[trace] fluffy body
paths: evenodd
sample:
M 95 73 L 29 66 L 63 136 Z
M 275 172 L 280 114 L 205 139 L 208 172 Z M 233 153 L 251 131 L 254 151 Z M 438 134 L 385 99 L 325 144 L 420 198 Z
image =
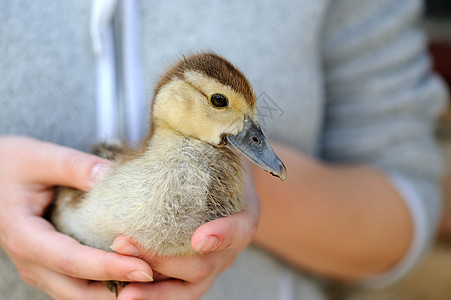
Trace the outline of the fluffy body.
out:
M 190 241 L 192 234 L 201 225 L 216 218 L 233 214 L 245 208 L 242 193 L 241 170 L 238 157 L 227 148 L 213 146 L 193 138 L 188 138 L 166 130 L 164 134 L 155 135 L 143 154 L 121 162 L 121 156 L 117 157 L 118 162 L 105 177 L 89 193 L 83 194 L 75 190 L 62 190 L 55 207 L 53 222 L 58 229 L 87 245 L 102 249 L 108 250 L 114 239 L 121 233 L 132 237 L 145 248 L 162 256 L 193 254 Z
M 52 219 L 57 229 L 90 246 L 107 250 L 117 236 L 123 234 L 130 236 L 148 250 L 162 256 L 184 255 L 194 253 L 190 243 L 192 235 L 199 226 L 216 218 L 231 215 L 245 208 L 239 159 L 233 152 L 224 146 L 223 136 L 238 134 L 243 128 L 245 116 L 252 118 L 257 125 L 255 98 L 251 87 L 242 73 L 226 60 L 213 53 L 200 53 L 181 60 L 165 74 L 157 85 L 152 106 L 150 133 L 139 150 L 133 150 L 113 144 L 94 149 L 96 153 L 115 161 L 111 170 L 90 192 L 86 193 L 63 187 L 56 199 Z M 211 102 L 211 96 L 218 93 L 228 98 L 227 107 L 215 107 Z

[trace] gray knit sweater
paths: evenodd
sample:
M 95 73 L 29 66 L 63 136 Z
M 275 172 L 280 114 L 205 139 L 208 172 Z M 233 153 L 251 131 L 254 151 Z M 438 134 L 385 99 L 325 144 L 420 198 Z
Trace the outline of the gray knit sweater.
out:
M 441 172 L 442 161 L 433 138 L 434 120 L 444 105 L 445 93 L 441 80 L 430 73 L 430 61 L 425 52 L 424 35 L 414 26 L 422 7 L 419 0 L 375 1 L 347 0 L 245 1 L 169 0 L 163 1 L 141 1 L 141 47 L 146 97 L 150 100 L 155 80 L 177 56 L 198 50 L 210 49 L 224 56 L 238 66 L 250 80 L 259 99 L 259 118 L 266 133 L 271 139 L 290 145 L 315 158 L 333 163 L 352 162 L 366 163 L 384 171 L 404 197 L 412 215 L 415 235 L 411 248 L 403 261 L 388 272 L 367 281 L 370 286 L 391 283 L 406 273 L 420 258 L 430 243 L 435 231 L 440 210 L 440 195 L 437 185 Z M 20 0 L 10 1 L 0 2 L 0 134 L 22 134 L 84 150 L 97 139 L 96 132 L 97 116 L 102 112 L 96 111 L 96 61 L 89 32 L 91 1 Z M 236 265 L 220 276 L 205 299 L 324 299 L 320 291 L 308 277 L 256 247 L 251 247 L 239 256 Z M 46 299 L 44 295 L 22 283 L 4 253 L 0 251 L 0 293 L 3 299 Z

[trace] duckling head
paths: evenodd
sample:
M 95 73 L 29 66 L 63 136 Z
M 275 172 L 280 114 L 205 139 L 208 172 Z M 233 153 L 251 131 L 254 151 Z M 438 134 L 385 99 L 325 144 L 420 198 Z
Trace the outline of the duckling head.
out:
M 184 136 L 194 138 L 218 147 L 226 146 L 235 149 L 261 168 L 284 180 L 286 176 L 286 168 L 274 152 L 261 131 L 257 118 L 256 107 L 256 98 L 251 86 L 242 73 L 229 62 L 216 54 L 208 52 L 192 55 L 181 60 L 172 67 L 162 78 L 156 87 L 152 110 L 151 123 L 155 134 L 160 130 L 171 130 L 179 133 Z

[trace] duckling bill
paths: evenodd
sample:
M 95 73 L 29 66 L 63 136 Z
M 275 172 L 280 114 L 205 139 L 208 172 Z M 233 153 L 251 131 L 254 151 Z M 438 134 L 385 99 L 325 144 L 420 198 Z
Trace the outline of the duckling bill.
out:
M 245 208 L 240 161 L 238 157 L 231 149 L 241 153 L 258 166 L 283 180 L 286 178 L 286 169 L 265 138 L 258 124 L 256 109 L 256 99 L 251 86 L 243 74 L 225 59 L 213 53 L 199 53 L 180 60 L 162 77 L 156 87 L 150 117 L 151 130 L 139 149 L 134 150 L 119 146 L 111 147 L 104 145 L 109 158 L 113 160 L 113 166 L 101 180 L 87 193 L 63 187 L 55 199 L 55 206 L 51 219 L 57 229 L 73 237 L 84 244 L 109 251 L 109 247 L 118 235 L 123 234 L 131 237 L 150 252 L 165 256 L 195 254 L 190 242 L 193 233 L 200 225 L 217 218 L 237 213 Z
M 273 175 L 279 177 L 282 181 L 286 179 L 286 169 L 282 161 L 276 155 L 263 134 L 259 126 L 258 126 L 247 116 L 245 116 L 243 130 L 236 135 L 227 135 L 227 141 L 232 145 L 248 159 L 259 167 Z

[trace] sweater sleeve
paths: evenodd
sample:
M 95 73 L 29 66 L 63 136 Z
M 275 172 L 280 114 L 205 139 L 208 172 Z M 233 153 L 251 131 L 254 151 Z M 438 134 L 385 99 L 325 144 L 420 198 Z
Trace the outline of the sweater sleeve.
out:
M 325 71 L 326 107 L 321 145 L 321 154 L 323 159 L 330 162 L 359 162 L 369 164 L 383 171 L 403 198 L 411 214 L 414 236 L 410 247 L 404 258 L 389 271 L 365 280 L 364 286 L 381 287 L 392 283 L 406 274 L 420 259 L 432 242 L 440 215 L 441 201 L 439 183 L 443 165 L 438 147 L 434 139 L 434 127 L 437 116 L 444 107 L 446 93 L 443 82 L 430 71 L 430 60 L 426 52 L 426 43 L 424 35 L 416 26 L 422 7 L 421 2 L 414 0 L 389 1 L 334 0 L 330 2 L 321 40 L 323 63 Z

